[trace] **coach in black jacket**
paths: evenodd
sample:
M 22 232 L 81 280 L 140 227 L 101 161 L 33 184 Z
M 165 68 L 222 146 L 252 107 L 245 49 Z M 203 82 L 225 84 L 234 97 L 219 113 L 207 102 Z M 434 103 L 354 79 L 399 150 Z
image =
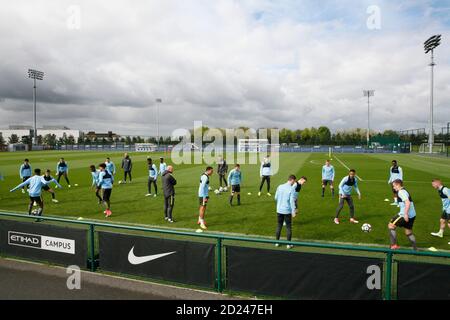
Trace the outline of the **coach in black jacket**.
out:
M 222 158 L 221 157 L 218 163 L 218 167 L 217 172 L 219 176 L 219 186 L 222 187 L 222 182 L 224 183 L 225 187 L 228 187 L 227 181 L 228 165 L 226 162 L 226 160 Z
M 121 166 L 124 171 L 124 178 L 123 183 L 126 183 L 127 179 L 127 174 L 129 177 L 130 183 L 132 182 L 132 178 L 131 174 L 132 168 L 132 161 L 128 154 L 129 153 L 125 153 L 122 162 Z
M 172 176 L 173 171 L 173 167 L 169 165 L 166 170 L 162 175 L 162 183 L 164 198 L 164 208 L 165 220 L 173 224 L 173 219 L 172 214 L 174 205 L 175 189 L 174 187 L 177 183 L 176 179 Z

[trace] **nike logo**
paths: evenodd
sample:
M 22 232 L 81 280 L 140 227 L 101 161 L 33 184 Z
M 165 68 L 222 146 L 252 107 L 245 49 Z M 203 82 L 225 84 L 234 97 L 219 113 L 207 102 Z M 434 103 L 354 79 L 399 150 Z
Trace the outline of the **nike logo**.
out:
M 129 260 L 130 264 L 137 265 L 141 264 L 154 260 L 176 253 L 174 250 L 174 252 L 170 252 L 158 254 L 150 255 L 146 256 L 138 257 L 134 254 L 134 245 L 129 252 L 128 257 L 128 262 Z

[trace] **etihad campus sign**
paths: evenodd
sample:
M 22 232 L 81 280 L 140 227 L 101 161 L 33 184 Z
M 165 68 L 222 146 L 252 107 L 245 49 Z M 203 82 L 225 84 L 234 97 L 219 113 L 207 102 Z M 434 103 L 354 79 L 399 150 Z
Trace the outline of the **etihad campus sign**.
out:
M 75 240 L 60 238 L 34 234 L 25 233 L 13 231 L 8 231 L 8 245 L 18 246 L 51 251 L 64 253 L 69 254 L 75 254 Z

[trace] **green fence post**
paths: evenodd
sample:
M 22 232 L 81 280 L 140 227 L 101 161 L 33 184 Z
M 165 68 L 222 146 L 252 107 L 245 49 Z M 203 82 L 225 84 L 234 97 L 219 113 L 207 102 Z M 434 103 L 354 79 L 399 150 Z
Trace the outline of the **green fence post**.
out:
M 219 238 L 217 238 L 217 280 L 217 290 L 218 292 L 222 292 L 223 288 L 222 290 L 222 240 L 219 236 Z
M 95 236 L 94 228 L 95 228 L 93 224 L 91 224 L 89 225 L 90 237 L 90 253 L 91 267 L 91 271 L 94 272 L 95 272 L 95 241 L 94 234 Z
M 386 279 L 385 296 L 385 300 L 391 300 L 392 284 L 392 256 L 393 256 L 392 252 L 387 252 L 386 261 Z

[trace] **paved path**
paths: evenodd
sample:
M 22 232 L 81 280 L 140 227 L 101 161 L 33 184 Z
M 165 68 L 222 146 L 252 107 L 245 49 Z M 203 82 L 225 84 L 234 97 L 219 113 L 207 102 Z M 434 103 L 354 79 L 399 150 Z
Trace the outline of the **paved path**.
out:
M 117 299 L 124 300 L 128 299 L 151 300 L 159 299 L 163 300 L 172 299 L 194 299 L 198 300 L 225 299 L 229 299 L 230 297 L 209 292 L 200 291 L 133 280 L 117 277 L 82 271 L 81 276 L 81 290 L 69 290 L 66 284 L 68 276 L 65 268 L 51 266 L 40 264 L 0 258 L 0 299 L 74 299 L 78 300 L 93 299 Z

